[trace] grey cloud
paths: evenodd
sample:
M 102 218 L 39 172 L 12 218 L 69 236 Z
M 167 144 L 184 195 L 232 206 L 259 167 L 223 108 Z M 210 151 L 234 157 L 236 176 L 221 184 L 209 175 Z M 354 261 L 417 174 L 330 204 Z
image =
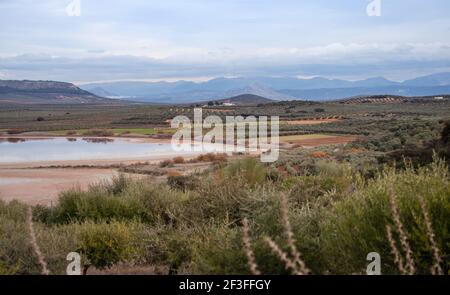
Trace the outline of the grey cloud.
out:
M 403 74 L 408 79 L 415 73 L 426 74 L 450 69 L 450 60 L 423 61 L 393 61 L 374 63 L 332 63 L 328 64 L 308 63 L 285 63 L 277 64 L 271 61 L 259 62 L 245 60 L 241 62 L 219 63 L 210 62 L 200 63 L 191 62 L 178 63 L 148 58 L 129 56 L 109 56 L 85 58 L 81 59 L 62 57 L 53 57 L 33 55 L 23 55 L 15 57 L 0 58 L 0 77 L 14 79 L 29 79 L 75 81 L 84 82 L 106 80 L 137 79 L 160 79 L 177 77 L 184 78 L 230 76 L 300 76 L 356 77 L 384 76 L 394 78 L 392 73 L 397 73 L 399 80 Z

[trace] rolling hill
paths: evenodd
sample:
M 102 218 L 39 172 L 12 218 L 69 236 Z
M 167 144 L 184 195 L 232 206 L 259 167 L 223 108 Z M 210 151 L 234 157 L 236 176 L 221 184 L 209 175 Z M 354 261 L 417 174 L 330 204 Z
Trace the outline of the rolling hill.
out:
M 0 103 L 13 104 L 113 104 L 118 103 L 118 101 L 98 96 L 80 88 L 71 83 L 52 81 L 33 81 L 25 80 L 21 81 L 15 80 L 0 80 Z
M 380 104 L 401 103 L 437 103 L 450 100 L 450 95 L 438 96 L 431 96 L 409 97 L 389 95 L 376 95 L 374 96 L 365 96 L 355 97 L 339 100 L 338 102 L 342 104 L 362 104 L 360 103 L 369 104 Z

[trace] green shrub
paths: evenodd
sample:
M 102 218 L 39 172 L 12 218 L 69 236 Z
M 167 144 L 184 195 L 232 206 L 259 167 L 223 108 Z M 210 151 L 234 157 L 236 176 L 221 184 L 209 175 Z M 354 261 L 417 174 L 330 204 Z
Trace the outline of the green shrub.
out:
M 242 216 L 253 216 L 257 214 L 266 206 L 274 201 L 274 188 L 261 186 L 250 186 L 245 180 L 237 178 L 221 180 L 217 181 L 207 178 L 201 184 L 194 193 L 190 194 L 184 205 L 184 212 L 186 220 L 192 220 L 201 224 L 202 222 L 214 220 L 215 221 L 225 221 L 233 225 L 239 222 Z
M 266 178 L 266 170 L 264 166 L 258 160 L 254 158 L 249 157 L 241 160 L 237 160 L 227 165 L 222 171 L 225 178 L 232 179 L 239 179 L 244 181 L 251 186 L 257 185 L 258 184 L 262 184 Z
M 198 181 L 195 177 L 191 176 L 179 175 L 169 175 L 167 179 L 167 183 L 171 188 L 183 191 L 195 189 L 198 182 Z
M 121 220 L 129 220 L 143 218 L 144 213 L 137 199 L 133 198 L 128 199 L 112 196 L 104 192 L 94 191 L 81 192 L 76 190 L 63 192 L 59 199 L 58 205 L 45 211 L 42 207 L 36 207 L 36 218 L 41 221 L 48 223 L 67 224 L 71 222 L 82 222 L 88 220 L 94 221 Z
M 132 181 L 129 177 L 128 179 L 124 174 L 119 174 L 119 175 L 112 178 L 111 183 L 105 184 L 104 185 L 105 188 L 108 193 L 115 195 L 117 195 L 125 191 L 125 190 Z
M 278 170 L 275 166 L 271 166 L 268 170 L 266 176 L 268 181 L 269 180 L 275 182 L 281 181 L 282 180 L 282 176 Z
M 366 264 L 365 257 L 369 252 L 379 252 L 382 258 L 383 273 L 399 273 L 395 266 L 389 245 L 386 236 L 386 225 L 393 223 L 388 199 L 391 189 L 399 204 L 401 218 L 413 250 L 418 273 L 429 273 L 432 262 L 431 251 L 426 234 L 422 211 L 419 202 L 419 197 L 423 197 L 427 205 L 438 245 L 442 252 L 445 272 L 449 271 L 449 246 L 448 241 L 450 225 L 450 186 L 448 180 L 447 167 L 440 162 L 417 170 L 410 168 L 402 172 L 396 172 L 391 169 L 387 170 L 375 180 L 370 181 L 366 187 L 361 187 L 352 195 L 337 203 L 332 210 L 323 216 L 321 223 L 321 245 L 327 268 L 332 273 L 363 273 Z
M 242 245 L 242 235 L 239 227 L 230 228 L 225 225 L 221 225 L 219 226 L 214 226 L 204 227 L 201 234 L 202 239 L 196 239 L 192 246 L 193 248 L 191 267 L 190 272 L 197 274 L 220 275 L 241 274 L 250 274 L 247 265 L 247 260 Z
M 155 185 L 142 183 L 136 183 L 126 192 L 127 198 L 136 198 L 139 205 L 138 205 L 142 213 L 142 221 L 147 223 L 169 225 L 175 225 L 177 221 L 183 214 L 186 200 L 190 197 L 189 192 L 185 193 L 168 187 L 169 186 L 163 184 L 159 185 Z
M 313 175 L 307 175 L 291 178 L 287 178 L 284 183 L 284 186 L 290 190 L 289 194 L 291 199 L 296 202 L 299 207 L 303 206 L 306 203 L 317 200 L 320 197 L 329 196 L 333 198 L 329 199 L 324 199 L 320 200 L 322 203 L 342 198 L 352 192 L 356 184 L 362 181 L 362 177 L 355 172 L 347 165 L 321 160 L 316 163 L 315 174 Z
M 119 262 L 123 262 L 133 258 L 139 251 L 136 246 L 133 235 L 133 225 L 115 222 L 107 223 L 101 223 L 97 224 L 88 222 L 83 225 L 78 243 L 78 251 L 82 254 L 85 259 L 83 263 L 84 265 L 84 273 L 86 273 L 89 266 L 93 266 L 99 269 L 109 268 Z

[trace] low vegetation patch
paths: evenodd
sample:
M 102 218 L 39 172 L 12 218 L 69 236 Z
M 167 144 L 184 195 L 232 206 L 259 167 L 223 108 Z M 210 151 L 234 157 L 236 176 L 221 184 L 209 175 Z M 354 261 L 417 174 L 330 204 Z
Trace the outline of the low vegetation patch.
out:
M 109 183 L 100 183 L 83 192 L 75 190 L 63 193 L 55 207 L 34 206 L 33 214 L 37 240 L 51 274 L 64 273 L 67 253 L 75 251 L 81 254 L 85 272 L 91 268 L 104 269 L 120 263 L 131 265 L 151 265 L 177 274 L 249 274 L 255 271 L 265 274 L 288 274 L 292 273 L 335 274 L 365 273 L 367 252 L 378 252 L 382 258 L 382 273 L 387 274 L 404 274 L 391 248 L 393 240 L 407 268 L 406 261 L 414 261 L 414 274 L 428 274 L 434 272 L 448 273 L 450 268 L 448 237 L 450 214 L 450 190 L 448 168 L 445 163 L 437 159 L 426 167 L 416 168 L 410 165 L 402 171 L 387 167 L 368 179 L 349 164 L 338 163 L 331 159 L 318 159 L 313 170 L 307 172 L 295 167 L 295 173 L 288 173 L 281 178 L 274 176 L 273 167 L 262 164 L 254 158 L 243 158 L 199 176 L 170 175 L 167 184 L 155 184 L 122 176 Z M 26 223 L 26 207 L 15 201 L 8 204 L 0 203 L 0 272 L 5 273 L 40 273 L 39 261 L 32 254 Z M 406 236 L 410 250 L 405 251 L 402 242 Z M 289 263 L 301 263 L 305 265 L 290 267 Z M 392 212 L 392 198 L 398 209 Z M 397 232 L 400 219 L 403 231 Z M 243 221 L 247 220 L 247 228 L 243 228 Z M 432 230 L 433 242 L 429 239 Z
M 107 137 L 111 137 L 115 135 L 114 132 L 105 129 L 99 130 L 93 129 L 95 130 L 89 130 L 82 133 L 83 136 L 90 136 Z

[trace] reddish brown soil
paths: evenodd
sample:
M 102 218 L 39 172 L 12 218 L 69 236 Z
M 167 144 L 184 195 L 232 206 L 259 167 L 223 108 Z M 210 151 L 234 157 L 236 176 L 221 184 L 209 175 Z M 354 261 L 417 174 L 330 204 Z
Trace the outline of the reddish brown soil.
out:
M 356 140 L 358 138 L 355 136 L 334 136 L 336 137 L 315 138 L 307 139 L 291 140 L 292 143 L 298 145 L 308 147 L 313 147 L 325 145 L 340 144 L 345 144 L 352 141 Z

